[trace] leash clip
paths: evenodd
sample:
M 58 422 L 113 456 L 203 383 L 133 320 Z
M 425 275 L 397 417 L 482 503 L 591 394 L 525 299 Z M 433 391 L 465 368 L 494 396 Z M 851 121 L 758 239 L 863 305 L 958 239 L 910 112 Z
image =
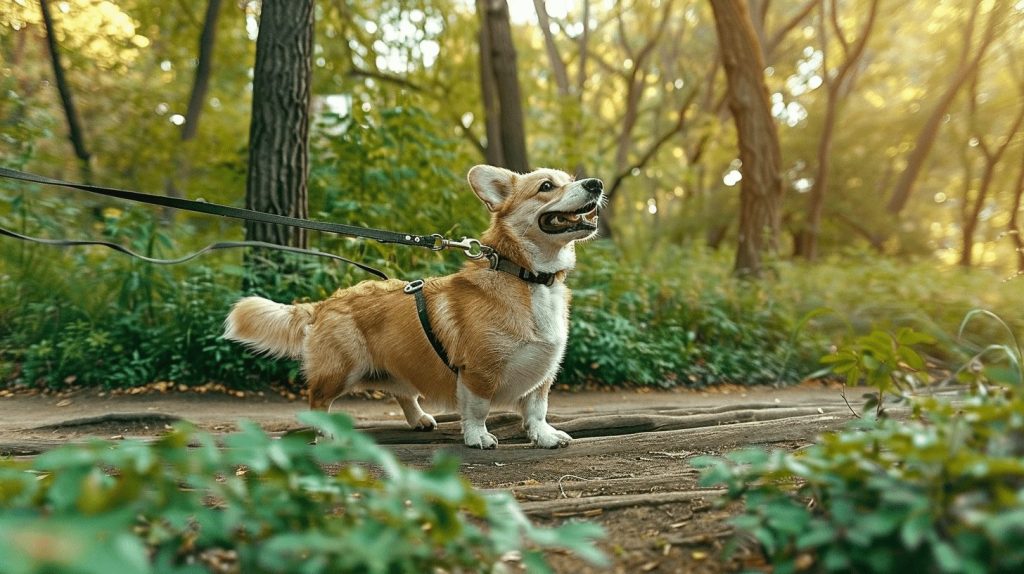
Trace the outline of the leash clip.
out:
M 448 239 L 439 234 L 433 234 L 434 243 L 430 248 L 435 251 L 452 248 L 462 249 L 466 257 L 475 260 L 490 256 L 493 252 L 493 249 L 484 245 L 477 239 L 473 238 L 463 237 L 458 241 Z

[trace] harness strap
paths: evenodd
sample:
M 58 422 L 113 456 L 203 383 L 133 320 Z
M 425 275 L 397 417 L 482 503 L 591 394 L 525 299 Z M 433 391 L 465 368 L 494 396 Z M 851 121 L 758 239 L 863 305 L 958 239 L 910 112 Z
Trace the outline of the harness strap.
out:
M 429 317 L 425 296 L 423 292 L 424 282 L 421 278 L 407 284 L 403 289 L 404 293 L 414 295 L 416 304 L 417 312 L 420 323 L 427 338 L 435 352 L 444 364 L 454 373 L 458 374 L 458 369 L 452 365 L 443 344 L 437 338 L 432 328 Z

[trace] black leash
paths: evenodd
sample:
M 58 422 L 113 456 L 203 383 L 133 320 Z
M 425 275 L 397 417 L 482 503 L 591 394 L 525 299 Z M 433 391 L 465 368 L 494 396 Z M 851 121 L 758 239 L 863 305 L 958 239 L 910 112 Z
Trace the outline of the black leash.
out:
M 75 189 L 110 197 L 200 213 L 272 224 L 285 225 L 326 232 L 349 237 L 370 239 L 383 243 L 391 243 L 421 247 L 437 251 L 449 248 L 463 249 L 466 255 L 475 260 L 490 253 L 478 240 L 463 237 L 460 241 L 450 240 L 439 234 L 419 235 L 320 221 L 302 219 L 202 201 L 196 201 L 66 181 L 3 167 L 0 167 L 0 177 L 45 185 L 52 185 Z M 212 250 L 249 247 L 258 247 L 300 254 L 331 258 L 347 263 L 383 279 L 389 278 L 383 272 L 372 267 L 329 253 L 256 241 L 224 242 L 213 243 L 192 254 L 174 259 L 160 259 L 145 257 L 120 245 L 104 241 L 82 240 L 54 240 L 31 237 L 0 227 L 0 235 L 47 245 L 67 247 L 71 246 L 100 245 L 155 264 L 172 264 L 185 262 Z
M 395 243 L 441 250 L 448 246 L 441 235 L 416 235 L 328 222 L 302 219 L 201 201 L 197 201 L 149 194 L 126 190 L 69 182 L 7 168 L 0 166 L 0 177 L 41 184 L 53 185 L 85 191 L 101 195 L 177 209 L 271 224 L 285 225 L 327 232 L 351 237 L 372 239 L 382 243 Z M 462 246 L 452 243 L 454 248 Z
M 23 235 L 0 227 L 0 235 L 22 240 L 46 245 L 63 247 L 96 245 L 106 247 L 153 264 L 177 264 L 186 262 L 196 258 L 203 254 L 214 250 L 249 247 L 257 247 L 277 250 L 286 252 L 330 258 L 350 264 L 382 279 L 387 280 L 388 276 L 376 268 L 329 253 L 273 244 L 259 241 L 221 242 L 213 243 L 191 254 L 177 258 L 167 259 L 151 258 L 132 251 L 121 245 L 105 241 L 91 240 L 65 240 L 45 239 Z
M 182 210 L 238 219 L 310 229 L 356 238 L 372 239 L 382 243 L 390 243 L 422 247 L 437 251 L 449 248 L 460 248 L 469 259 L 488 258 L 491 269 L 511 274 L 526 282 L 551 286 L 557 277 L 554 273 L 535 273 L 503 257 L 492 249 L 481 244 L 479 240 L 465 237 L 458 241 L 448 239 L 439 234 L 419 235 L 320 221 L 302 219 L 202 201 L 197 201 L 66 181 L 3 167 L 0 167 L 0 177 L 40 184 L 72 188 L 100 195 Z M 87 240 L 51 240 L 26 236 L 0 227 L 0 235 L 47 245 L 64 246 L 101 245 L 152 263 L 172 264 L 185 262 L 211 250 L 247 247 L 259 247 L 294 253 L 330 258 L 348 263 L 383 279 L 387 279 L 386 274 L 370 266 L 328 253 L 255 241 L 221 242 L 211 244 L 192 254 L 174 259 L 158 259 L 145 257 L 115 243 Z

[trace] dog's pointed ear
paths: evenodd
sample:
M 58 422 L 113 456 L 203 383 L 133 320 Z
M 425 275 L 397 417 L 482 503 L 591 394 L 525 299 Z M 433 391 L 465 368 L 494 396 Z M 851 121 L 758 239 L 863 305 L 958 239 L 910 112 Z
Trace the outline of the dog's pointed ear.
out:
M 475 193 L 491 212 L 497 211 L 510 194 L 516 177 L 515 173 L 507 169 L 486 165 L 478 165 L 469 170 L 467 178 L 470 185 Z

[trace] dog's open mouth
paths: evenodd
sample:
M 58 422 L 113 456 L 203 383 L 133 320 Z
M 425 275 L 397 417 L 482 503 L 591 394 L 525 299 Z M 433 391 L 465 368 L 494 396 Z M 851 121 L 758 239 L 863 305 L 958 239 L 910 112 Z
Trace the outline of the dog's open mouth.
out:
M 593 200 L 578 210 L 571 212 L 549 212 L 542 215 L 539 220 L 540 229 L 546 233 L 553 234 L 581 231 L 592 231 L 597 229 L 599 205 Z

